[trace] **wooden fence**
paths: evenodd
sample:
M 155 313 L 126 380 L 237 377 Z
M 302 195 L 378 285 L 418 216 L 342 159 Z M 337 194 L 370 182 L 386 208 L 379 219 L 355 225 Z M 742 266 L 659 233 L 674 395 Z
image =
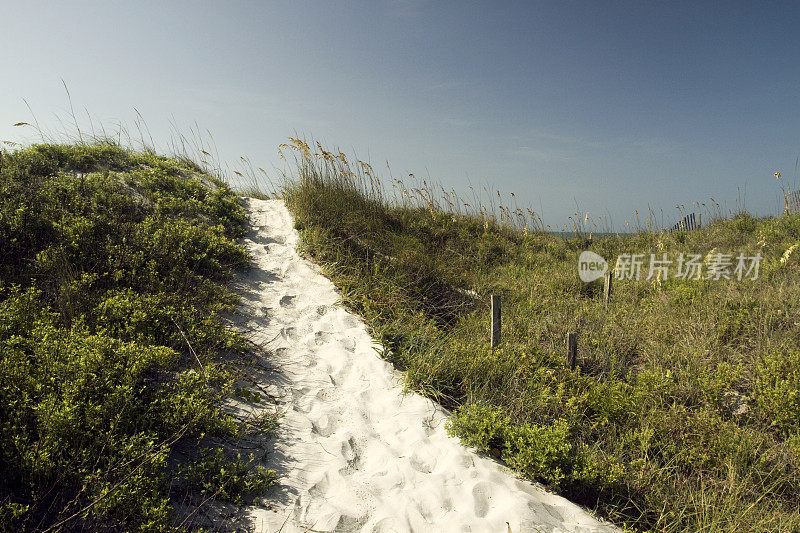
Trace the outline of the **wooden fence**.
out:
M 689 231 L 699 229 L 701 226 L 701 214 L 690 213 L 684 217 L 672 227 L 670 231 Z
M 785 205 L 784 214 L 788 214 L 793 215 L 800 214 L 800 190 L 785 194 Z
M 490 346 L 493 349 L 499 346 L 501 339 L 501 299 L 499 295 L 490 295 L 491 319 L 491 325 Z M 578 365 L 578 335 L 574 332 L 567 333 L 566 364 L 573 369 Z M 607 274 L 606 279 L 607 284 L 606 294 L 610 296 L 610 281 L 613 277 Z

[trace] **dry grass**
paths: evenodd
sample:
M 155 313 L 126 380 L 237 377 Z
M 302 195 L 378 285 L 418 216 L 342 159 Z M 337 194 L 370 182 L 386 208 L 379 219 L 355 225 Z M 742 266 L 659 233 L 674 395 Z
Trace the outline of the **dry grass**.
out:
M 707 210 L 708 227 L 692 232 L 664 232 L 665 222 L 653 213 L 633 218 L 634 235 L 597 236 L 586 213 L 570 224 L 576 237 L 565 239 L 545 233 L 541 220 L 494 195 L 495 203 L 468 202 L 425 181 L 418 188 L 405 179 L 380 180 L 364 162 L 349 163 L 343 154 L 294 139 L 284 147 L 298 155 L 282 191 L 302 233 L 304 251 L 320 262 L 342 292 L 346 303 L 363 316 L 387 350 L 384 355 L 406 372 L 407 385 L 457 410 L 452 430 L 469 443 L 502 457 L 514 468 L 591 507 L 617 523 L 637 530 L 760 531 L 800 529 L 800 303 L 800 264 L 793 252 L 800 242 L 800 217 L 756 218 L 743 213 L 727 219 L 716 200 L 689 207 Z M 685 280 L 672 277 L 637 281 L 617 280 L 611 304 L 605 309 L 599 283 L 583 284 L 577 277 L 577 255 L 588 248 L 611 260 L 622 253 L 669 254 L 743 253 L 764 256 L 758 280 Z M 503 295 L 503 344 L 496 350 L 488 348 L 488 295 Z M 579 333 L 579 367 L 572 371 L 565 363 L 564 337 L 571 330 Z

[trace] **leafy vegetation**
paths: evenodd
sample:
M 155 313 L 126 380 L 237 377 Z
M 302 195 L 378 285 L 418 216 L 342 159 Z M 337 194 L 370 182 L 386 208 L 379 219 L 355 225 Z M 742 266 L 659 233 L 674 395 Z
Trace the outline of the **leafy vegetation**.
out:
M 127 151 L 110 142 L 93 145 L 37 145 L 0 155 L 0 475 L 0 530 L 173 530 L 177 521 L 171 502 L 206 500 L 209 495 L 238 502 L 270 484 L 275 474 L 261 466 L 252 467 L 253 460 L 225 457 L 218 448 L 209 447 L 187 466 L 174 458 L 178 444 L 206 442 L 212 437 L 233 439 L 243 431 L 240 423 L 220 411 L 220 402 L 232 393 L 233 372 L 220 355 L 244 354 L 247 342 L 227 328 L 222 314 L 232 311 L 236 300 L 224 285 L 248 260 L 246 252 L 232 240 L 244 234 L 246 218 L 234 194 L 224 183 L 174 159 Z
M 386 350 L 383 355 L 405 371 L 407 385 L 456 410 L 448 429 L 468 444 L 505 460 L 515 470 L 595 509 L 601 515 L 632 530 L 695 531 L 771 531 L 800 529 L 800 266 L 793 252 L 800 241 L 800 216 L 758 219 L 743 213 L 692 232 L 651 232 L 598 238 L 579 233 L 569 240 L 541 232 L 534 213 L 500 206 L 500 219 L 491 215 L 496 209 L 469 204 L 425 184 L 414 188 L 395 178 L 391 184 L 397 195 L 390 199 L 369 165 L 292 138 L 297 171 L 284 185 L 283 194 L 301 232 L 304 252 L 319 262 L 341 291 L 345 302 L 365 319 Z M 763 256 L 759 279 L 686 280 L 675 277 L 616 281 L 612 301 L 604 307 L 601 281 L 584 285 L 577 277 L 577 257 L 586 248 L 612 261 L 620 254 L 726 253 Z M 489 347 L 488 295 L 499 294 L 503 300 L 503 342 L 496 350 Z M 564 340 L 569 331 L 579 332 L 579 365 L 573 370 L 566 363 Z

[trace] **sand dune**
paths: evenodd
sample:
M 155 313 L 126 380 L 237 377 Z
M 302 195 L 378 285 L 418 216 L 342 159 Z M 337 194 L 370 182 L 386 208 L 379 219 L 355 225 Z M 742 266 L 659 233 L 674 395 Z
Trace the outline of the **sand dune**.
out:
M 277 399 L 285 414 L 272 446 L 271 465 L 277 464 L 279 483 L 265 496 L 270 506 L 246 508 L 247 518 L 256 531 L 302 531 L 417 532 L 480 531 L 505 533 L 510 525 L 511 531 L 616 531 L 612 527 L 602 524 L 581 508 L 526 481 L 519 480 L 503 466 L 470 450 L 445 433 L 446 411 L 416 393 L 402 394 L 401 375 L 388 363 L 380 359 L 362 321 L 338 304 L 339 297 L 332 283 L 320 274 L 319 268 L 300 257 L 296 251 L 297 237 L 290 214 L 281 201 L 243 200 L 252 228 L 244 243 L 255 258 L 252 270 L 239 284 L 245 327 L 272 353 L 266 362 L 276 369 L 259 387 Z M 236 408 L 246 411 L 254 407 L 239 403 Z

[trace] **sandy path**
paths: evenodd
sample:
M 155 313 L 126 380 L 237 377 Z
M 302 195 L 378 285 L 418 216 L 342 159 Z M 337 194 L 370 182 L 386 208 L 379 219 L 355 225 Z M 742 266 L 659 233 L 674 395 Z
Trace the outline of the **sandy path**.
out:
M 272 508 L 248 507 L 248 519 L 257 531 L 302 531 L 417 532 L 478 531 L 506 533 L 508 521 L 512 531 L 613 531 L 570 502 L 520 480 L 495 461 L 475 454 L 445 433 L 446 413 L 432 402 L 414 393 L 402 395 L 401 375 L 375 354 L 375 345 L 361 320 L 336 303 L 340 299 L 332 283 L 320 274 L 319 268 L 298 256 L 295 248 L 298 238 L 289 213 L 281 201 L 243 200 L 252 228 L 244 242 L 255 260 L 247 278 L 239 281 L 246 326 L 271 353 L 269 363 L 280 371 L 260 385 L 274 395 L 285 412 L 269 463 L 276 464 L 280 483 L 266 495 Z

